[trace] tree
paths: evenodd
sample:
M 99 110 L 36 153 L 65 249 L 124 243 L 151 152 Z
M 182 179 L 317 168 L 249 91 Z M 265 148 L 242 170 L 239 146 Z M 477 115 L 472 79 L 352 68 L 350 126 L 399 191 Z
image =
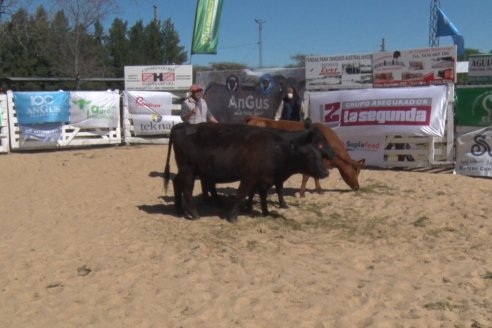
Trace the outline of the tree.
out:
M 164 51 L 164 41 L 161 35 L 161 26 L 160 21 L 156 20 L 152 20 L 144 29 L 145 41 L 146 47 L 145 45 L 146 63 L 148 65 L 158 65 L 163 63 Z
M 179 46 L 180 39 L 178 34 L 170 18 L 168 18 L 163 24 L 162 31 L 163 49 L 163 53 L 162 64 L 177 64 L 179 65 L 185 63 L 188 59 L 187 54 L 184 49 L 184 46 Z
M 305 59 L 308 55 L 300 53 L 293 55 L 290 56 L 290 58 L 296 63 L 287 65 L 285 67 L 289 68 L 304 67 L 305 65 Z
M 245 69 L 247 66 L 245 64 L 232 62 L 219 62 L 217 63 L 213 63 L 211 64 L 211 68 L 213 71 L 232 70 L 238 70 Z
M 87 48 L 90 43 L 87 39 L 89 31 L 95 28 L 96 24 L 110 14 L 117 12 L 118 8 L 115 0 L 55 0 L 55 4 L 64 11 L 67 15 L 70 28 L 65 35 L 66 40 L 65 44 L 69 51 L 68 56 L 63 59 L 71 65 L 71 70 L 63 72 L 69 76 L 74 77 L 77 81 L 77 89 L 80 88 L 79 78 L 82 76 L 89 76 L 95 73 L 94 68 L 98 66 L 98 58 L 90 55 L 91 51 L 91 47 Z
M 128 33 L 127 28 L 128 23 L 118 18 L 116 18 L 113 22 L 109 30 L 108 35 L 106 39 L 105 46 L 108 52 L 111 67 L 114 77 L 119 77 L 124 75 L 124 68 L 125 64 L 130 63 L 130 42 L 127 36 Z
M 146 65 L 145 46 L 146 46 L 143 22 L 141 19 L 135 23 L 130 29 L 129 34 L 129 43 L 130 47 L 129 52 L 129 61 L 125 65 Z
M 473 55 L 482 54 L 480 50 L 472 48 L 465 48 L 464 50 L 464 54 L 460 56 L 458 56 L 458 60 L 461 61 L 467 61 L 471 55 Z
M 0 22 L 2 22 L 5 18 L 9 16 L 13 13 L 15 9 L 18 5 L 19 1 L 17 0 L 0 0 Z

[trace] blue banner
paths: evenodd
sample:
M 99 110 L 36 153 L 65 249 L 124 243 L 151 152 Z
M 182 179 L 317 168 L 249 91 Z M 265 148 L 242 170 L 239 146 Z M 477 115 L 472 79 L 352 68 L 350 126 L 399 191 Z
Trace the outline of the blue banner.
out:
M 61 138 L 62 130 L 62 124 L 45 124 L 43 125 L 36 125 L 26 126 L 20 125 L 20 145 L 25 145 L 28 140 L 32 140 L 39 141 L 44 143 L 56 145 Z
M 58 123 L 69 122 L 70 96 L 69 92 L 58 91 L 60 92 L 14 92 L 13 96 L 18 122 L 20 124 Z

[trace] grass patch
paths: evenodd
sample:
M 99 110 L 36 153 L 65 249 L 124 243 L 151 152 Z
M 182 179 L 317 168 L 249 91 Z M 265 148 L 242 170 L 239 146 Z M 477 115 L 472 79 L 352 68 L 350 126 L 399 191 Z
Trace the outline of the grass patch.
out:
M 369 194 L 386 195 L 390 195 L 394 194 L 395 189 L 381 182 L 375 181 L 369 181 L 367 184 L 359 189 L 356 194 L 362 194 L 364 193 Z
M 428 303 L 424 305 L 424 308 L 428 310 L 443 310 L 454 311 L 463 312 L 466 310 L 466 306 L 463 304 L 452 304 L 447 301 L 437 301 L 439 302 Z
M 430 221 L 430 219 L 426 216 L 422 216 L 417 219 L 417 220 L 413 222 L 413 225 L 416 227 L 425 227 Z
M 486 274 L 485 274 L 481 277 L 484 279 L 492 279 L 492 272 L 488 271 L 487 270 Z
M 454 233 L 458 232 L 455 228 L 447 227 L 443 227 L 445 228 L 432 229 L 428 231 L 428 234 L 434 237 L 438 237 L 442 234 L 447 232 L 451 232 Z

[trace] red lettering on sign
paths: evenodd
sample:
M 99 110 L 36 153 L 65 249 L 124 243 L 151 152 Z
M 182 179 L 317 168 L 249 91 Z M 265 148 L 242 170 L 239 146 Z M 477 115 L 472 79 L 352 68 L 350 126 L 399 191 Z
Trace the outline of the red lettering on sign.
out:
M 325 113 L 324 118 L 324 122 L 329 123 L 335 122 L 339 122 L 340 120 L 340 111 L 341 105 L 340 102 L 326 104 L 324 104 L 324 111 Z

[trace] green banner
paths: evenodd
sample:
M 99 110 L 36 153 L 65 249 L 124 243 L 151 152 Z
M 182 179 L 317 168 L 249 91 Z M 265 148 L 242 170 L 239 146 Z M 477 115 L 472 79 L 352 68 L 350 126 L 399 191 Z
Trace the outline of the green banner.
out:
M 456 96 L 455 121 L 457 126 L 488 126 L 492 125 L 492 87 L 475 87 L 471 88 L 456 88 Z
M 191 52 L 193 54 L 216 54 L 217 52 L 218 39 L 220 18 L 223 4 L 223 0 L 198 0 L 197 5 Z

